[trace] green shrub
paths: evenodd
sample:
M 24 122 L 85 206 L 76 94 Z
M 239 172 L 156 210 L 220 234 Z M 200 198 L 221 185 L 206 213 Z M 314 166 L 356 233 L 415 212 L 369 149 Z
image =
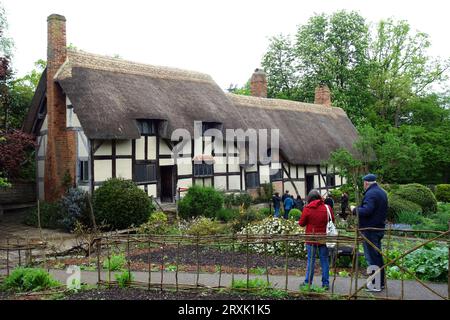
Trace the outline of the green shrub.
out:
M 63 218 L 61 206 L 59 202 L 49 203 L 51 202 L 40 202 L 40 219 L 42 228 L 49 228 L 53 229 L 62 227 L 61 222 L 62 218 Z M 37 206 L 27 211 L 26 217 L 25 218 L 24 223 L 31 226 L 38 226 L 38 217 Z
M 445 202 L 450 202 L 450 184 L 440 184 L 436 186 L 436 198 L 438 201 Z
M 170 228 L 168 221 L 167 215 L 163 212 L 158 211 L 151 214 L 147 222 L 139 226 L 139 233 L 153 234 L 160 235 L 168 233 Z
M 122 271 L 124 272 L 115 274 L 115 278 L 120 288 L 124 288 L 129 287 L 132 281 L 134 281 L 134 274 L 128 271 Z
M 10 275 L 5 278 L 3 285 L 4 289 L 16 291 L 21 292 L 36 291 L 45 290 L 59 285 L 58 281 L 54 280 L 48 272 L 42 269 L 32 268 L 24 268 L 20 267 L 13 270 Z
M 199 216 L 203 216 L 207 217 L 214 218 L 216 214 L 223 206 L 224 201 L 223 194 L 215 189 L 211 187 L 203 187 L 195 185 L 189 188 L 185 196 L 179 201 L 178 206 L 179 213 L 180 217 L 185 219 Z
M 272 215 L 273 215 L 274 211 L 273 207 L 272 209 L 272 213 L 270 208 L 263 207 L 258 210 L 258 215 L 260 215 L 262 217 L 268 217 Z
M 264 290 L 272 288 L 272 284 L 263 279 L 259 278 L 254 278 L 256 279 L 249 279 L 248 283 L 246 279 L 234 279 L 232 283 L 231 288 L 236 290 L 245 289 L 250 288 L 248 289 L 259 290 Z
M 294 208 L 289 211 L 289 219 L 293 220 L 297 222 L 298 222 L 302 213 L 299 209 Z
M 433 193 L 430 189 L 420 184 L 410 184 L 402 185 L 396 190 L 392 191 L 392 193 L 404 199 L 412 202 L 419 205 L 422 209 L 423 214 L 428 215 L 437 212 L 437 202 L 436 198 Z
M 339 202 L 342 196 L 343 192 L 339 189 L 331 189 L 329 192 L 331 196 L 335 202 Z
M 124 254 L 121 254 L 117 255 L 111 255 L 108 259 L 104 260 L 103 264 L 103 268 L 110 271 L 119 271 L 121 270 L 125 267 L 126 261 Z
M 248 209 L 250 206 L 252 202 L 252 200 L 251 196 L 247 193 L 239 193 L 234 195 L 234 205 L 237 206 L 242 206 L 245 208 L 243 209 Z
M 423 221 L 423 216 L 417 212 L 400 211 L 397 215 L 397 221 L 395 222 L 412 225 L 416 225 L 422 223 Z
M 203 236 L 213 235 L 220 234 L 224 233 L 226 230 L 225 226 L 219 222 L 210 218 L 204 217 L 197 217 L 188 221 L 184 221 L 180 223 L 180 229 L 183 233 L 188 235 Z
M 407 255 L 404 260 L 404 266 L 409 270 L 414 271 L 417 277 L 422 280 L 429 281 L 446 281 L 448 272 L 448 249 L 442 245 L 441 247 L 433 246 L 429 247 L 425 246 Z
M 222 221 L 227 222 L 228 222 L 238 217 L 239 213 L 239 209 L 235 208 L 221 208 L 216 214 L 216 218 Z
M 125 229 L 132 226 L 136 226 L 146 222 L 151 213 L 154 211 L 154 207 L 148 195 L 133 182 L 119 178 L 112 178 L 103 183 L 94 193 L 94 199 L 93 203 L 95 216 L 97 224 L 105 225 L 112 229 Z
M 401 212 L 416 213 L 421 213 L 422 209 L 419 205 L 408 200 L 396 194 L 388 194 L 388 205 L 387 220 L 394 222 L 398 222 L 398 217 Z
M 264 214 L 263 211 L 258 211 L 253 209 L 249 209 L 247 210 L 241 210 L 238 215 L 233 222 L 232 227 L 234 231 L 238 231 L 240 230 L 248 224 L 253 222 L 260 221 L 268 217 L 268 215 Z

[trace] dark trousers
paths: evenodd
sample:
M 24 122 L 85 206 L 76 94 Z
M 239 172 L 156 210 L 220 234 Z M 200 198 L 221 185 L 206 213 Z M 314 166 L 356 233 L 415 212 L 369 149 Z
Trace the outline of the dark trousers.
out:
M 368 243 L 365 241 L 363 242 L 364 252 L 365 258 L 369 266 L 371 265 L 375 265 L 381 268 L 384 264 L 383 258 L 381 254 L 374 248 Z M 384 235 L 384 231 L 362 231 L 361 233 L 381 251 L 381 242 Z M 385 269 L 382 269 L 380 273 L 381 278 L 380 281 L 382 288 L 384 285 L 385 273 Z

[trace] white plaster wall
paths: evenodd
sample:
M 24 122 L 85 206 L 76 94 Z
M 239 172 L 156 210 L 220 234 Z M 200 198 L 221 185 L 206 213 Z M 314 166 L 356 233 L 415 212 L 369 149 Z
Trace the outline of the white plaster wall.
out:
M 157 186 L 156 184 L 152 184 L 147 186 L 147 192 L 148 196 L 153 196 L 155 199 L 157 196 Z
M 297 173 L 296 166 L 291 164 L 290 167 L 290 175 L 292 179 L 296 179 L 297 177 Z
M 159 165 L 162 166 L 167 166 L 174 165 L 175 163 L 174 159 L 159 159 Z
M 156 160 L 156 141 L 157 141 L 155 136 L 149 136 L 148 138 L 148 142 L 147 159 L 150 160 Z M 143 155 L 145 151 L 145 144 L 144 143 Z M 145 140 L 144 142 L 145 143 Z
M 299 166 L 298 169 L 298 177 L 296 178 L 305 178 L 304 168 L 303 166 Z
M 212 153 L 212 145 L 213 145 L 212 141 L 212 137 L 204 137 L 205 143 L 205 145 L 204 149 L 203 154 L 211 155 Z
M 262 165 L 264 166 L 260 166 L 260 183 L 269 183 L 270 181 L 270 166 L 268 165 Z
M 229 160 L 229 172 L 240 172 L 239 158 L 237 157 L 229 157 L 228 162 Z
M 177 163 L 178 175 L 188 175 L 192 174 L 192 163 L 190 158 L 182 160 L 184 159 L 179 158 L 178 160 L 177 158 Z
M 40 131 L 43 131 L 48 129 L 48 116 L 46 115 L 45 117 L 42 125 Z
M 303 199 L 306 197 L 305 192 L 305 183 L 302 181 L 296 181 L 294 182 L 300 195 Z
M 116 155 L 127 155 L 131 156 L 132 154 L 132 141 L 130 140 L 116 140 Z
M 212 185 L 212 178 L 205 178 L 204 181 L 204 186 L 207 187 L 211 187 Z
M 317 167 L 315 166 L 307 166 L 307 173 L 313 173 L 317 172 Z
M 44 183 L 43 181 L 41 182 L 42 181 L 38 182 L 38 195 L 40 200 L 44 200 L 45 199 L 44 188 Z
M 229 189 L 232 190 L 240 190 L 240 175 L 231 175 L 233 176 L 229 176 Z
M 122 178 L 131 180 L 132 178 L 132 160 L 130 159 L 116 159 L 116 176 L 118 177 L 122 177 Z
M 214 152 L 217 154 L 221 153 L 220 154 L 224 153 L 224 144 L 223 140 L 217 139 L 215 139 L 214 142 Z
M 77 133 L 77 143 L 78 153 L 78 157 L 89 157 L 89 152 L 88 147 L 89 143 L 87 138 L 84 133 L 83 131 Z
M 246 172 L 256 172 L 258 168 L 257 169 L 257 165 L 254 165 L 245 169 Z
M 40 160 L 38 161 L 37 162 L 37 166 L 38 178 L 44 178 L 45 176 L 45 160 Z
M 161 155 L 171 155 L 172 153 L 172 152 L 167 144 L 167 142 L 163 139 L 160 138 L 160 149 L 159 151 Z M 156 137 L 151 137 L 154 138 Z
M 112 144 L 110 140 L 105 140 L 95 153 L 95 155 L 102 155 L 111 156 L 112 154 Z M 98 145 L 101 141 L 97 140 L 95 140 L 94 146 Z
M 136 139 L 136 159 L 139 160 L 145 160 L 145 137 L 140 137 L 142 138 Z
M 94 163 L 94 178 L 96 182 L 100 182 L 105 181 L 110 178 L 112 177 L 112 160 L 95 160 Z
M 38 152 L 38 156 L 45 156 L 47 143 L 47 135 L 43 135 L 42 137 L 38 137 L 38 139 L 42 139 L 41 140 Z
M 197 178 L 195 180 L 195 185 L 202 186 L 203 186 L 203 179 Z
M 203 154 L 203 141 L 202 137 L 198 137 L 200 138 L 194 139 L 194 156 Z
M 222 173 L 226 172 L 226 157 L 214 157 L 215 162 L 214 165 L 214 172 L 217 173 Z
M 66 111 L 66 126 L 69 127 L 81 127 L 81 125 L 77 116 L 73 108 L 67 108 Z
M 217 189 L 222 190 L 226 190 L 226 181 L 227 177 L 225 176 L 215 176 L 214 179 L 214 187 Z

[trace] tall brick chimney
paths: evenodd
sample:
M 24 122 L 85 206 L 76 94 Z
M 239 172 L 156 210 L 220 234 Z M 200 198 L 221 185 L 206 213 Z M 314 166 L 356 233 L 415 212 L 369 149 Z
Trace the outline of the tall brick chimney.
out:
M 251 95 L 257 97 L 262 97 L 267 98 L 267 84 L 266 73 L 261 69 L 257 68 L 253 74 L 250 81 L 250 85 Z
M 53 14 L 47 17 L 48 35 L 47 58 L 47 98 L 48 138 L 45 163 L 45 177 L 44 181 L 45 201 L 53 201 L 58 200 L 65 190 L 63 183 L 65 175 L 70 174 L 73 183 L 76 173 L 75 132 L 66 130 L 66 98 L 59 84 L 54 81 L 55 74 L 67 58 L 66 33 L 66 20 L 64 16 Z
M 326 106 L 331 107 L 331 95 L 330 90 L 326 84 L 321 84 L 316 87 L 315 92 L 315 98 L 314 103 L 317 104 L 325 105 Z

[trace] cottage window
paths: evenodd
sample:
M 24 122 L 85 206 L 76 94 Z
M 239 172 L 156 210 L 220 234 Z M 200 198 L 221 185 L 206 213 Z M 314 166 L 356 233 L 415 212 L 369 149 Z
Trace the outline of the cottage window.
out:
M 249 188 L 257 188 L 259 185 L 259 176 L 258 172 L 249 172 L 251 173 L 246 173 L 246 187 Z
M 202 135 L 204 135 L 207 130 L 212 129 L 216 129 L 220 130 L 221 126 L 221 124 L 216 122 L 202 122 Z
M 276 173 L 271 175 L 270 177 L 271 181 L 282 180 L 283 176 L 282 171 L 283 173 L 282 169 L 279 169 Z
M 88 182 L 89 180 L 89 162 L 87 161 L 79 161 L 79 178 L 81 182 Z
M 335 186 L 336 182 L 335 181 L 335 175 L 328 174 L 326 177 L 326 182 L 327 186 Z
M 137 122 L 139 130 L 142 136 L 143 135 L 152 135 L 156 134 L 156 124 L 154 120 L 138 120 Z
M 194 176 L 198 177 L 211 176 L 213 175 L 213 165 L 211 164 L 201 163 L 203 164 L 194 164 Z
M 155 182 L 156 180 L 156 164 L 154 163 L 136 163 L 135 166 L 135 181 L 139 183 L 148 182 Z

